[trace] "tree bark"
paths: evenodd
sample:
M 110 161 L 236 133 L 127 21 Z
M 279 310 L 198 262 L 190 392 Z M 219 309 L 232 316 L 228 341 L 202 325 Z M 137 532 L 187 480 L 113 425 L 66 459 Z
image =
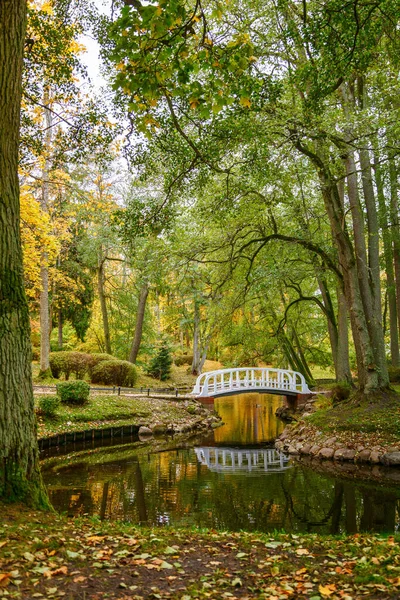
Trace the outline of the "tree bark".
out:
M 135 365 L 140 346 L 142 337 L 143 326 L 144 320 L 145 310 L 147 299 L 149 292 L 149 285 L 146 281 L 142 286 L 140 292 L 136 320 L 134 337 L 129 357 L 129 361 Z
M 60 307 L 58 310 L 58 350 L 62 352 L 63 346 L 63 319 L 62 310 Z
M 368 281 L 363 280 L 368 272 L 366 266 L 359 271 L 357 266 L 362 262 L 358 246 L 353 245 L 346 226 L 346 221 L 335 179 L 329 168 L 329 159 L 325 157 L 326 149 L 320 145 L 314 150 L 304 145 L 298 138 L 295 143 L 299 151 L 308 156 L 317 169 L 326 211 L 331 225 L 339 260 L 343 273 L 344 292 L 349 313 L 357 359 L 358 380 L 360 389 L 366 393 L 376 390 L 387 388 L 389 383 L 386 362 L 382 360 L 382 355 L 378 352 L 370 331 L 370 316 L 363 301 L 363 293 L 368 285 Z M 381 336 L 379 350 L 384 345 L 382 328 L 376 332 Z M 357 238 L 361 238 L 359 228 L 356 227 Z M 355 206 L 354 211 L 356 218 L 359 207 Z M 361 252 L 365 261 L 365 253 Z
M 194 304 L 194 310 L 193 333 L 193 358 L 191 370 L 191 375 L 200 375 L 199 369 L 200 357 L 200 308 L 199 303 L 197 299 L 195 299 Z
M 28 306 L 24 291 L 20 234 L 18 163 L 22 68 L 27 6 L 25 0 L 1 0 L 0 5 L 0 216 L 0 498 L 9 501 L 20 501 L 36 506 L 49 506 L 47 495 L 40 476 L 31 375 L 31 350 Z
M 105 350 L 107 354 L 112 354 L 110 331 L 109 324 L 108 315 L 105 292 L 105 281 L 104 264 L 104 260 L 100 252 L 99 259 L 98 257 L 97 276 L 98 292 L 102 316 L 105 346 Z
M 396 367 L 400 365 L 399 341 L 398 330 L 398 308 L 396 294 L 396 285 L 394 271 L 393 255 L 392 238 L 389 227 L 388 211 L 385 200 L 383 177 L 381 170 L 378 151 L 375 147 L 374 153 L 375 157 L 374 164 L 375 180 L 377 191 L 380 225 L 382 234 L 387 293 L 389 312 L 390 348 L 391 356 L 391 364 Z

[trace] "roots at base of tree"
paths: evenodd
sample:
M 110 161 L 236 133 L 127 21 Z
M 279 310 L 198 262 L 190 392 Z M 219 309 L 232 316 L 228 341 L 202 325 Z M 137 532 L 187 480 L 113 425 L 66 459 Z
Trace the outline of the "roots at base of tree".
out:
M 21 502 L 35 509 L 48 510 L 53 510 L 53 509 L 48 497 L 46 488 L 42 480 L 40 473 L 36 473 L 34 479 L 28 480 L 26 476 L 17 465 L 10 465 L 5 461 L 0 467 L 0 500 L 7 503 L 14 503 Z
M 52 378 L 52 373 L 50 368 L 49 368 L 45 370 L 40 370 L 38 375 L 38 379 L 42 380 L 46 380 L 47 379 Z

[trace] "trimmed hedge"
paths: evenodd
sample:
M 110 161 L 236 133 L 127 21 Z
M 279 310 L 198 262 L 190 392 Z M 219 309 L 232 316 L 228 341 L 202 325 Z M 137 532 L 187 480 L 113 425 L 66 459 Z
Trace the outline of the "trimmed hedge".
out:
M 67 381 L 58 383 L 56 387 L 57 391 L 57 395 L 59 396 L 62 403 L 69 404 L 83 405 L 88 400 L 90 391 L 90 387 L 88 383 L 84 381 L 80 380 L 74 381 Z
M 120 360 L 107 360 L 99 363 L 93 370 L 91 382 L 95 384 L 112 385 L 127 387 L 132 387 L 135 385 L 137 378 L 137 372 L 135 367 L 131 362 Z
M 111 355 L 104 353 L 96 353 L 88 355 L 90 356 L 90 358 L 88 364 L 88 372 L 91 379 L 93 372 L 94 369 L 100 362 L 113 360 L 117 360 L 116 358 Z
M 193 355 L 182 355 L 174 357 L 174 363 L 176 366 L 191 365 L 193 361 Z
M 60 400 L 57 396 L 53 396 L 49 395 L 50 396 L 43 396 L 39 397 L 38 404 L 38 413 L 47 417 L 54 417 L 60 404 Z
M 72 373 L 75 374 L 76 379 L 83 379 L 86 374 L 90 371 L 93 360 L 92 355 L 85 353 L 73 351 L 61 351 L 50 353 L 50 369 L 54 378 L 59 379 L 63 373 L 67 381 Z

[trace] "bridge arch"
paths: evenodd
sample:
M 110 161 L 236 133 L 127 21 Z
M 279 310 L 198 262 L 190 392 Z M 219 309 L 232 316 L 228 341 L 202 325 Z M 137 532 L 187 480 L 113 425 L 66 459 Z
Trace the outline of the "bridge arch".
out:
M 212 397 L 242 392 L 266 392 L 288 396 L 307 395 L 311 393 L 303 375 L 297 371 L 271 368 L 243 367 L 242 368 L 224 369 L 204 373 L 197 378 L 192 394 L 197 397 Z

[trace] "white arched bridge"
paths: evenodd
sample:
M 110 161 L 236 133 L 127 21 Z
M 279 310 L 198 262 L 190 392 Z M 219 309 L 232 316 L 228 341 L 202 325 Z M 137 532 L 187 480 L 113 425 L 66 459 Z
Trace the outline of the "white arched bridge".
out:
M 242 392 L 266 392 L 288 396 L 306 395 L 311 393 L 303 375 L 297 371 L 269 368 L 244 367 L 244 368 L 223 369 L 204 373 L 197 378 L 192 394 L 197 397 L 212 397 Z
M 264 449 L 245 449 L 212 447 L 199 447 L 194 449 L 198 460 L 202 465 L 206 465 L 211 471 L 218 472 L 245 472 L 255 474 L 277 472 L 283 471 L 291 467 L 289 463 L 289 457 L 278 451 L 272 448 Z

